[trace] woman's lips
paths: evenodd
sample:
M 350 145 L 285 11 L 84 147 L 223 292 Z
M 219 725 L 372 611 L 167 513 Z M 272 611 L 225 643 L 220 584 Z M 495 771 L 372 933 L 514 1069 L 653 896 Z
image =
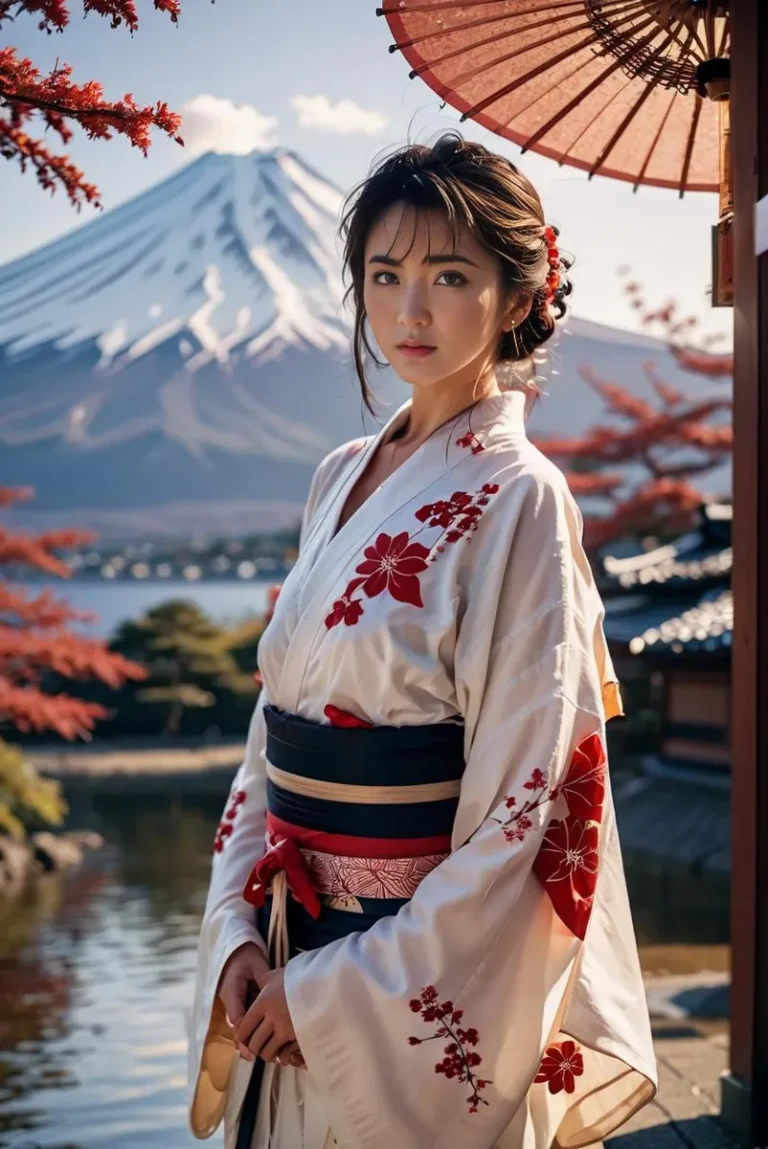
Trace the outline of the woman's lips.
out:
M 435 347 L 423 345 L 419 346 L 398 345 L 398 350 L 407 357 L 416 358 L 426 357 L 435 351 Z

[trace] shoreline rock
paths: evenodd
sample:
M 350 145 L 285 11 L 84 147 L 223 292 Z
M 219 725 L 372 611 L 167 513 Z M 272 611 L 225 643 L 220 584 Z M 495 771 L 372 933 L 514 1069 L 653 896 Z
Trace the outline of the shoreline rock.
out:
M 105 844 L 100 834 L 87 830 L 58 833 L 40 831 L 33 834 L 26 840 L 18 841 L 9 837 L 0 836 L 0 896 L 12 896 L 21 892 L 28 880 L 44 873 L 61 872 L 71 869 L 82 863 L 85 852 L 92 849 L 97 849 Z

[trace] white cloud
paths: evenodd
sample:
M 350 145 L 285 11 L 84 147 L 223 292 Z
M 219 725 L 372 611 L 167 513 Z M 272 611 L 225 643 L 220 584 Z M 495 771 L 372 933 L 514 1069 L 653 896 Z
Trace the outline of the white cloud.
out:
M 276 145 L 275 130 L 278 121 L 273 117 L 263 115 L 252 105 L 247 104 L 235 105 L 231 100 L 207 94 L 201 94 L 188 101 L 182 109 L 183 119 L 181 134 L 187 148 L 193 154 L 209 151 L 214 151 L 229 154 L 246 154 L 256 149 L 266 149 Z
M 383 131 L 389 123 L 389 119 L 377 111 L 366 111 L 350 99 L 342 99 L 333 104 L 328 97 L 320 95 L 313 96 L 295 95 L 290 102 L 297 113 L 301 126 L 342 134 L 350 134 L 359 133 L 373 135 Z

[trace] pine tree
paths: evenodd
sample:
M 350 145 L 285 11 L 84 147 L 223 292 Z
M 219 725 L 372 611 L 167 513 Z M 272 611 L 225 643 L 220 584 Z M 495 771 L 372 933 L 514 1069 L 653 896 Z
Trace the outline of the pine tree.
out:
M 178 133 L 182 119 L 163 102 L 144 107 L 137 106 L 130 93 L 115 101 L 104 99 L 102 85 L 92 80 L 80 85 L 73 82 L 71 65 L 57 63 L 49 74 L 43 76 L 30 58 L 20 58 L 13 47 L 0 47 L 0 155 L 18 162 L 24 172 L 31 165 L 41 186 L 52 192 L 62 187 L 78 211 L 85 202 L 101 208 L 98 188 L 86 181 L 84 173 L 64 154 L 55 154 L 43 140 L 32 135 L 34 123 L 55 134 L 66 144 L 73 138 L 71 123 L 78 123 L 90 139 L 111 139 L 114 133 L 122 134 L 145 155 L 150 145 L 150 130 L 154 126 L 183 145 Z M 0 0 L 0 30 L 25 13 L 39 20 L 38 28 L 44 33 L 63 32 L 70 20 L 71 0 Z M 139 27 L 135 0 L 82 0 L 83 13 L 109 17 L 112 29 L 124 25 L 132 33 Z M 176 24 L 181 11 L 181 0 L 153 0 L 155 9 L 166 14 Z
M 167 706 L 165 733 L 172 736 L 179 733 L 185 709 L 211 707 L 216 701 L 216 689 L 235 689 L 242 676 L 229 649 L 230 637 L 227 632 L 215 625 L 193 602 L 174 600 L 153 608 L 138 620 L 123 623 L 111 644 L 112 650 L 141 661 L 149 673 L 148 684 L 137 691 L 139 701 Z
M 14 532 L 0 523 L 0 727 L 14 727 L 23 732 L 53 730 L 65 739 L 87 738 L 96 721 L 108 714 L 104 706 L 50 690 L 51 678 L 77 680 L 95 678 L 116 690 L 127 679 L 139 680 L 145 676 L 143 669 L 120 655 L 112 653 L 99 641 L 70 631 L 69 624 L 91 618 L 46 591 L 32 595 L 15 581 L 30 568 L 50 576 L 68 578 L 72 571 L 56 552 L 91 540 L 91 536 L 82 532 L 63 530 L 33 536 Z M 29 815 L 51 823 L 60 821 L 65 809 L 56 783 L 39 778 L 17 750 L 0 739 L 0 827 L 19 835 Z M 0 507 L 9 507 L 32 494 L 26 489 L 0 488 Z

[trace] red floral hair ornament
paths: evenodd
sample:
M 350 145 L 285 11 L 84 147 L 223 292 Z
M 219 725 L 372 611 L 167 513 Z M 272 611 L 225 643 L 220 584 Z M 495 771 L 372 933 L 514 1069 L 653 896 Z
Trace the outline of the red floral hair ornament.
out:
M 552 226 L 547 226 L 544 231 L 544 240 L 547 246 L 547 255 L 549 267 L 547 278 L 547 294 L 546 301 L 548 305 L 554 302 L 562 283 L 562 260 L 558 245 L 559 230 Z

